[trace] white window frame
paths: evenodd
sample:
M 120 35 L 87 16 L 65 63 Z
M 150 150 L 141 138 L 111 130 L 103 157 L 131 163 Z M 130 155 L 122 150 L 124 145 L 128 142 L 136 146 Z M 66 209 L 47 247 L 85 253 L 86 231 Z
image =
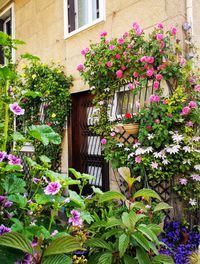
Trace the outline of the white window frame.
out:
M 99 3 L 99 18 L 96 18 L 98 19 L 92 21 L 92 15 L 91 4 L 87 6 L 89 6 L 89 23 L 71 32 L 68 32 L 68 0 L 64 0 L 64 39 L 70 38 L 70 37 L 75 35 L 99 23 L 105 21 L 106 17 L 105 4 L 105 0 L 100 0 Z M 84 0 L 90 2 L 93 0 Z M 77 5 L 77 1 L 75 1 L 75 6 Z
M 11 9 L 12 16 L 11 25 L 11 35 L 12 39 L 15 39 L 15 7 L 14 3 L 12 3 L 0 13 L 0 18 L 3 18 L 7 12 Z M 12 60 L 15 64 L 16 60 L 16 53 L 15 49 L 12 49 Z M 10 19 L 9 17 L 3 22 L 5 23 Z M 4 26 L 5 28 L 5 25 Z

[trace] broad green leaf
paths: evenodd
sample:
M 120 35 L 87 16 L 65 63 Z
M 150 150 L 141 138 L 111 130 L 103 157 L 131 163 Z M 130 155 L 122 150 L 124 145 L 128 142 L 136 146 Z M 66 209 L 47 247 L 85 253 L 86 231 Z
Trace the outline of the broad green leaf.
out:
M 135 181 L 140 181 L 140 177 L 135 178 L 131 177 L 131 173 L 129 168 L 127 167 L 122 167 L 118 168 L 118 171 L 123 178 L 127 183 L 129 187 L 133 187 L 132 186 Z
M 28 157 L 25 157 L 25 159 L 30 166 L 33 167 L 38 166 L 40 165 L 35 162 L 35 161 Z
M 40 193 L 36 194 L 34 198 L 37 204 L 46 204 L 50 202 L 51 202 L 51 197 L 47 195 L 43 194 L 38 194 Z
M 37 91 L 36 91 L 27 90 L 23 92 L 24 97 L 31 97 L 35 99 L 37 97 L 42 97 L 42 93 Z
M 25 188 L 24 188 L 26 184 L 25 181 L 19 178 L 18 178 L 14 175 L 7 175 L 3 184 L 2 185 L 4 189 L 6 192 L 6 193 L 10 194 L 17 193 L 23 193 L 25 192 Z
M 82 175 L 81 173 L 81 178 L 87 180 L 91 181 L 89 180 L 95 180 L 96 178 L 97 177 L 87 174 L 83 173 Z
M 17 131 L 13 133 L 13 140 L 16 141 L 25 141 L 25 137 L 19 132 L 18 133 Z
M 23 168 L 19 165 L 12 165 L 8 164 L 7 166 L 6 164 L 5 171 L 9 172 L 16 171 L 21 171 L 22 169 Z
M 164 202 L 161 202 L 157 204 L 153 211 L 154 212 L 158 211 L 163 210 L 171 209 L 173 207 L 168 204 Z
M 49 163 L 52 161 L 47 157 L 48 156 L 43 155 L 39 156 L 40 160 L 44 163 Z
M 137 231 L 136 233 L 135 231 L 132 235 L 132 237 L 136 240 L 139 245 L 143 247 L 146 251 L 149 251 L 150 249 L 147 239 L 141 234 L 143 233 L 141 233 Z
M 84 209 L 85 208 L 85 204 L 84 201 L 75 191 L 69 190 L 69 193 L 70 201 L 72 201 L 78 206 Z
M 104 233 L 101 237 L 101 238 L 106 240 L 112 236 L 115 236 L 119 233 L 117 232 L 121 232 L 115 229 L 112 229 Z
M 81 173 L 72 168 L 67 169 L 70 171 L 68 172 L 70 172 L 74 175 L 76 179 L 80 179 L 81 177 Z
M 114 218 L 116 217 L 112 217 L 108 219 L 106 225 L 105 224 L 106 228 L 111 228 L 115 226 L 119 226 L 123 224 L 122 220 L 120 219 Z
M 138 263 L 141 264 L 150 264 L 152 263 L 149 258 L 147 254 L 144 249 L 140 247 L 136 247 L 136 258 L 138 259 Z
M 106 249 L 112 251 L 112 249 L 111 245 L 107 243 L 107 242 L 100 238 L 93 238 L 89 239 L 87 242 L 86 240 L 86 245 L 91 247 L 92 248 L 101 248 Z
M 124 255 L 129 245 L 130 240 L 127 234 L 122 234 L 119 238 L 119 245 L 118 245 L 120 256 L 121 257 Z
M 94 220 L 90 213 L 87 211 L 82 211 L 81 214 L 81 219 L 85 221 L 89 224 L 91 224 Z
M 73 237 L 69 236 L 64 236 L 57 238 L 51 242 L 51 244 L 45 249 L 44 253 L 44 257 L 52 255 L 62 254 L 67 253 L 73 252 L 81 249 L 81 247 L 79 241 Z
M 8 198 L 9 200 L 13 202 L 18 204 L 20 208 L 24 208 L 26 206 L 27 202 L 27 198 L 19 194 L 11 194 L 13 195 L 9 195 Z
M 158 238 L 157 237 L 153 231 L 145 225 L 144 224 L 140 224 L 142 225 L 139 225 L 137 229 L 150 240 L 156 243 L 157 244 L 159 244 Z
M 53 255 L 46 258 L 44 259 L 46 260 L 42 261 L 42 264 L 71 264 L 73 263 L 71 258 L 70 257 L 63 254 L 61 255 Z
M 142 189 L 138 191 L 134 194 L 134 198 L 142 197 L 146 200 L 148 200 L 150 198 L 155 198 L 159 200 L 161 200 L 160 196 L 153 190 L 151 189 L 144 189 L 146 188 Z
M 103 191 L 99 188 L 93 186 L 91 187 L 94 193 L 97 194 L 103 194 Z
M 90 227 L 91 229 L 100 228 L 98 227 L 103 227 L 107 226 L 107 221 L 105 221 L 99 220 L 98 222 L 98 220 L 94 222 Z
M 63 184 L 64 186 L 75 185 L 79 185 L 81 183 L 80 180 L 74 180 L 69 177 L 67 177 L 64 182 Z
M 49 143 L 56 144 L 58 144 L 57 145 L 61 143 L 61 138 L 59 134 L 55 132 L 54 131 L 50 126 L 46 125 L 36 125 L 38 126 L 33 125 L 29 128 L 28 132 L 32 137 L 42 142 L 45 146 L 49 144 Z
M 156 237 L 157 236 L 163 231 L 159 225 L 155 224 L 151 224 L 147 225 L 147 227 L 148 228 L 155 233 Z
M 26 237 L 19 233 L 13 232 L 9 232 L 11 233 L 5 233 L 4 235 L 0 236 L 0 246 L 4 246 L 21 250 L 21 251 L 26 252 L 30 254 L 33 254 L 32 248 L 30 243 L 27 239 Z
M 118 192 L 113 191 L 109 191 L 104 193 L 100 196 L 99 201 L 100 203 L 108 201 L 115 199 L 119 199 L 126 200 L 126 197 L 122 194 Z
M 50 170 L 49 170 L 45 172 L 45 175 L 50 178 L 51 181 L 66 181 L 68 176 L 65 174 L 58 173 Z
M 129 215 L 127 212 L 123 212 L 122 217 L 122 221 L 125 226 L 130 230 L 131 230 L 131 224 L 130 220 Z
M 161 254 L 156 256 L 152 259 L 155 261 L 155 264 L 157 263 L 168 264 L 174 264 L 174 262 L 172 258 L 166 255 L 163 255 Z
M 17 232 L 18 232 L 22 231 L 24 227 L 23 228 L 23 224 L 18 220 L 20 219 L 15 218 L 11 218 L 11 221 L 15 223 L 11 226 L 12 231 Z
M 123 257 L 124 264 L 138 264 L 138 261 L 134 258 L 130 256 L 127 255 Z
M 98 261 L 98 264 L 112 264 L 112 257 L 113 259 L 112 254 L 111 252 L 105 252 L 104 254 L 103 252 Z
M 24 258 L 24 253 L 21 251 L 16 249 L 0 246 L 0 263 L 7 264 L 12 264 L 17 262 L 18 261 L 22 261 Z
M 132 204 L 131 202 L 130 209 L 134 208 L 141 209 L 145 212 L 147 212 L 147 209 L 143 203 L 139 202 L 133 202 Z M 128 208 L 128 203 L 127 206 Z
M 36 60 L 39 61 L 40 59 L 40 58 L 36 56 L 29 53 L 24 53 L 26 54 L 22 54 L 21 57 L 23 59 L 31 60 L 32 61 Z

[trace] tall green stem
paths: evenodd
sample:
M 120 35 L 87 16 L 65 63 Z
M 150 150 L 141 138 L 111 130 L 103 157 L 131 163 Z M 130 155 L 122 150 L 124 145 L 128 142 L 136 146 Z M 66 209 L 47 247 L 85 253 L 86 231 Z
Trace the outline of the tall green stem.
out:
M 9 117 L 9 107 L 7 103 L 5 103 L 5 113 L 4 128 L 4 132 L 3 141 L 2 150 L 5 151 L 6 151 L 6 149 L 8 138 L 8 133 Z M 9 97 L 8 96 L 8 93 L 9 81 L 6 81 L 4 96 L 5 94 L 5 98 Z

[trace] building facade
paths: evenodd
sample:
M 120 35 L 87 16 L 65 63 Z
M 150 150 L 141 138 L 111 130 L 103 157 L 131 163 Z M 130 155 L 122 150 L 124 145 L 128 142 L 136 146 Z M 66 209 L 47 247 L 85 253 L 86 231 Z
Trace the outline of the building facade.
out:
M 49 62 L 52 60 L 63 65 L 67 74 L 72 74 L 74 78 L 74 85 L 71 89 L 74 103 L 71 120 L 67 129 L 63 142 L 62 171 L 66 172 L 69 165 L 81 170 L 87 167 L 87 172 L 97 176 L 96 186 L 104 185 L 104 189 L 110 188 L 115 181 L 110 173 L 111 178 L 109 182 L 102 175 L 108 174 L 108 167 L 103 164 L 100 148 L 100 140 L 92 134 L 88 136 L 88 130 L 90 115 L 92 114 L 91 99 L 88 92 L 89 88 L 81 79 L 76 68 L 77 64 L 83 62 L 83 57 L 79 52 L 84 48 L 89 46 L 90 42 L 99 42 L 99 33 L 104 30 L 108 32 L 108 38 L 116 37 L 120 36 L 131 27 L 132 21 L 137 21 L 147 33 L 159 22 L 164 22 L 167 28 L 172 25 L 176 25 L 178 29 L 178 35 L 184 47 L 184 40 L 185 36 L 181 26 L 187 21 L 191 26 L 192 37 L 196 45 L 200 47 L 200 18 L 197 11 L 200 10 L 200 0 L 94 0 L 0 0 L 0 29 L 18 39 L 24 40 L 26 45 L 21 46 L 13 56 L 16 60 L 21 53 L 28 52 L 40 57 L 43 62 Z M 87 141 L 85 139 L 84 135 L 87 135 Z M 84 162 L 84 166 L 80 165 Z

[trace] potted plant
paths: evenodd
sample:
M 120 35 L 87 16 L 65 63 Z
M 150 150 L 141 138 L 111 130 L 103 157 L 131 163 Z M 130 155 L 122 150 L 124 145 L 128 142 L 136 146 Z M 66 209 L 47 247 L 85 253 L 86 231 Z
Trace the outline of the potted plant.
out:
M 127 112 L 122 119 L 120 124 L 116 125 L 123 128 L 126 132 L 127 133 L 131 135 L 131 134 L 134 135 L 138 134 L 139 130 L 139 117 L 138 113 L 134 113 L 132 114 L 128 112 Z

